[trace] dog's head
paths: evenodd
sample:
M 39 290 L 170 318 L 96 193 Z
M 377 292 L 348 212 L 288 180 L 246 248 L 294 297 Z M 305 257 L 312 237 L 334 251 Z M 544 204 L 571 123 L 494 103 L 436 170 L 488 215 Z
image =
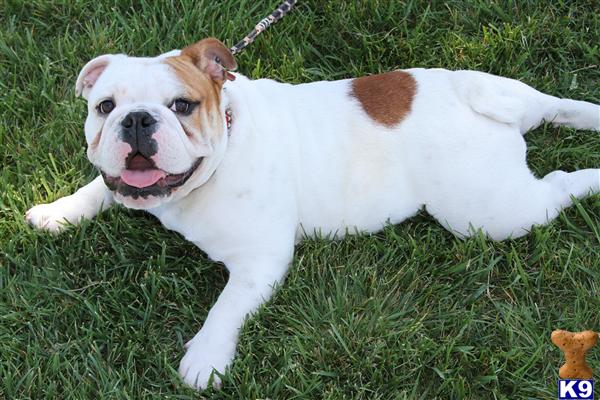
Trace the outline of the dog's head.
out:
M 101 172 L 107 185 L 114 193 L 116 200 L 128 207 L 140 209 L 152 208 L 176 198 L 180 198 L 209 179 L 223 154 L 227 135 L 227 124 L 221 100 L 223 83 L 234 78 L 228 71 L 236 68 L 235 58 L 220 41 L 211 38 L 203 40 L 182 50 L 172 52 L 153 58 L 139 58 L 122 55 L 103 55 L 92 60 L 82 69 L 77 80 L 76 92 L 88 100 L 88 114 L 85 125 L 88 158 Z

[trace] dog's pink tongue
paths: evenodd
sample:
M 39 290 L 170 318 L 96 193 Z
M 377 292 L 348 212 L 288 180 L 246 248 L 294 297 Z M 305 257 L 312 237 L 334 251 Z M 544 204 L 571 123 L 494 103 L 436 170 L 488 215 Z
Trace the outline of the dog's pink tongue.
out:
M 131 186 L 139 188 L 142 188 L 154 185 L 158 181 L 163 178 L 166 177 L 166 173 L 163 171 L 158 169 L 136 170 L 131 170 L 127 169 L 122 172 L 121 177 L 122 181 Z

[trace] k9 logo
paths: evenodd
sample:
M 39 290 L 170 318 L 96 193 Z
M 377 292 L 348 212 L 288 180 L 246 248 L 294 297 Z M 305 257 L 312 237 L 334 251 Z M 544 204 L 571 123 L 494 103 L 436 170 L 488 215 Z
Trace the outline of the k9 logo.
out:
M 579 399 L 594 400 L 594 380 L 558 380 L 558 400 L 568 400 Z

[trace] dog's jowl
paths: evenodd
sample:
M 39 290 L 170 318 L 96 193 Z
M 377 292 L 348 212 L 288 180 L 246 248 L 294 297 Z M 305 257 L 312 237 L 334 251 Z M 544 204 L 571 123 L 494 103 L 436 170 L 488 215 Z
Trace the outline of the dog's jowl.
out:
M 168 228 L 180 233 L 230 270 L 228 283 L 197 334 L 188 343 L 179 370 L 186 383 L 204 389 L 214 369 L 223 373 L 234 357 L 239 330 L 245 318 L 271 296 L 273 285 L 282 282 L 292 258 L 295 244 L 303 235 L 318 232 L 340 237 L 347 232 L 374 232 L 389 222 L 398 223 L 424 209 L 458 237 L 467 237 L 479 229 L 495 241 L 525 235 L 532 226 L 546 224 L 573 200 L 600 191 L 600 169 L 591 169 L 569 172 L 555 171 L 539 180 L 527 167 L 524 134 L 544 122 L 600 132 L 600 107 L 590 103 L 553 97 L 542 93 L 518 81 L 471 71 L 413 69 L 354 79 L 293 85 L 266 79 L 254 80 L 230 72 L 237 64 L 227 49 L 216 39 L 206 39 L 186 48 L 149 59 L 107 54 L 90 61 L 80 73 L 75 90 L 89 101 L 85 130 L 89 160 L 100 171 L 99 177 L 72 195 L 28 210 L 27 219 L 34 227 L 59 232 L 65 220 L 75 224 L 83 218 L 90 218 L 115 203 L 152 213 Z

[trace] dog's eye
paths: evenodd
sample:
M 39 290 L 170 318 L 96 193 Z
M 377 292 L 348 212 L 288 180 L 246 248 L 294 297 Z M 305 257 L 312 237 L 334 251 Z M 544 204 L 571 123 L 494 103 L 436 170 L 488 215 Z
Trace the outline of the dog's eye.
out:
M 113 101 L 109 99 L 110 100 L 105 100 L 100 103 L 97 107 L 99 112 L 102 114 L 109 114 L 115 107 L 115 105 Z
M 189 101 L 185 99 L 175 99 L 169 108 L 174 112 L 178 114 L 184 115 L 189 115 L 197 104 Z

